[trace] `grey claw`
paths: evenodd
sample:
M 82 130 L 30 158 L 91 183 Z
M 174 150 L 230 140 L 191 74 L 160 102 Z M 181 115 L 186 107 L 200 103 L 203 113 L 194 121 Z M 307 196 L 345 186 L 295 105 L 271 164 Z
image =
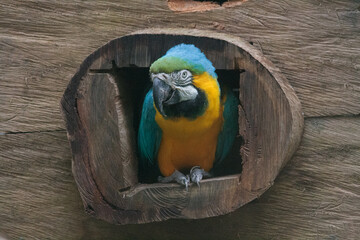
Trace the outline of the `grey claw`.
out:
M 202 172 L 199 166 L 196 166 L 192 167 L 190 171 L 191 181 L 197 183 L 198 186 L 201 180 L 203 176 Z
M 195 183 L 200 187 L 200 182 L 203 178 L 204 177 L 210 177 L 211 175 L 203 169 L 200 168 L 200 166 L 195 166 L 191 168 L 190 173 L 191 181 Z
M 176 179 L 176 181 L 180 184 L 185 185 L 186 191 L 188 191 L 188 187 L 190 183 L 190 179 L 189 175 L 185 175 L 187 176 L 182 176 Z
M 163 183 L 176 182 L 182 185 L 185 185 L 187 191 L 190 184 L 190 179 L 189 175 L 186 175 L 186 176 L 180 172 L 176 170 L 175 171 L 171 176 L 165 177 L 159 176 L 157 181 Z

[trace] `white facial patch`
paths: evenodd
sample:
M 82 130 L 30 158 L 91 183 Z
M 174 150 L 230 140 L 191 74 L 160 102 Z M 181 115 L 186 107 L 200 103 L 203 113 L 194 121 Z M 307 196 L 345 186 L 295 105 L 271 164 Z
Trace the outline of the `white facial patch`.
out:
M 192 85 L 188 85 L 184 87 L 178 87 L 176 88 L 178 91 L 180 98 L 181 102 L 182 101 L 192 100 L 196 98 L 198 94 L 198 92 L 194 86 Z
M 183 70 L 179 71 L 176 71 L 169 74 L 163 73 L 151 74 L 152 81 L 155 77 L 163 81 L 169 85 L 172 89 L 178 92 L 180 98 L 180 102 L 190 100 L 192 100 L 196 98 L 198 94 L 197 90 L 192 83 L 192 81 L 193 77 L 191 72 L 187 70 Z

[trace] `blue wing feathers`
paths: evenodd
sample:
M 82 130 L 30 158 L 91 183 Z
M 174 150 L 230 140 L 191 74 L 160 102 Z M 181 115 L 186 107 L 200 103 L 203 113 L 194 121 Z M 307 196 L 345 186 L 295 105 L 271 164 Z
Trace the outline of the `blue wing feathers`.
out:
M 157 154 L 161 140 L 162 133 L 160 128 L 157 124 L 155 120 L 155 116 L 156 112 L 153 103 L 153 99 L 152 88 L 147 94 L 144 101 L 142 111 L 138 135 L 138 145 L 140 158 L 140 162 L 143 166 L 154 165 Z
M 238 108 L 239 100 L 237 96 L 230 89 L 226 89 L 226 100 L 224 106 L 224 110 L 223 114 L 224 122 L 222 130 L 218 137 L 218 141 L 215 156 L 216 165 L 217 164 L 224 160 L 229 152 L 238 133 Z

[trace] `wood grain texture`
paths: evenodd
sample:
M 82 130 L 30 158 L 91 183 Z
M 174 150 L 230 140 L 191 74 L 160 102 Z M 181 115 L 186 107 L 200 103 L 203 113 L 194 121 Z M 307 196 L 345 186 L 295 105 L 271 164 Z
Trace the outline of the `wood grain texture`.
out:
M 247 0 L 242 0 L 220 1 L 204 1 L 184 0 L 167 0 L 169 8 L 173 11 L 182 13 L 195 12 L 201 12 L 228 7 L 226 8 L 233 7 L 239 5 L 240 5 Z
M 71 239 L 77 239 L 82 236 L 81 223 L 86 217 L 84 212 L 79 210 L 82 206 L 71 172 L 71 155 L 68 150 L 69 146 L 65 131 L 49 133 L 18 134 L 3 136 L 0 139 L 0 216 L 0 232 L 11 239 L 43 239 L 50 238 L 54 239 L 72 233 Z
M 295 157 L 284 169 L 272 188 L 260 199 L 226 216 L 194 221 L 176 220 L 153 224 L 121 226 L 115 226 L 90 218 L 83 213 L 83 208 L 71 174 L 71 158 L 63 123 L 58 104 L 66 86 L 80 64 L 87 55 L 110 40 L 133 31 L 151 27 L 181 27 L 219 31 L 244 38 L 255 46 L 280 69 L 294 88 L 301 101 L 306 117 L 352 115 L 360 114 L 359 84 L 359 55 L 360 41 L 359 2 L 355 0 L 315 1 L 294 1 L 290 0 L 248 1 L 241 6 L 202 13 L 175 14 L 169 10 L 165 0 L 147 1 L 142 0 L 124 1 L 36 1 L 2 0 L 0 6 L 0 135 L 10 131 L 19 133 L 0 136 L 0 232 L 9 235 L 11 239 L 27 238 L 74 239 L 139 239 L 143 238 L 164 239 L 179 239 L 190 238 L 197 233 L 209 239 L 357 239 L 359 232 L 358 200 L 359 118 L 321 118 L 307 119 L 303 144 Z M 40 133 L 60 129 L 59 133 Z
M 293 90 L 279 70 L 256 49 L 240 38 L 214 32 L 184 29 L 149 29 L 113 40 L 87 57 L 68 85 L 61 102 L 67 131 L 73 154 L 73 172 L 87 211 L 98 218 L 117 224 L 141 223 L 165 220 L 171 218 L 186 218 L 195 219 L 215 216 L 228 213 L 258 197 L 272 185 L 280 170 L 290 158 L 299 145 L 303 128 L 303 118 L 300 103 Z M 191 43 L 201 49 L 217 70 L 224 72 L 231 71 L 232 79 L 227 79 L 230 88 L 237 86 L 237 93 L 240 101 L 239 112 L 239 124 L 240 134 L 245 143 L 231 161 L 237 165 L 222 164 L 221 168 L 231 170 L 240 165 L 242 169 L 241 173 L 234 171 L 235 175 L 209 179 L 202 182 L 201 189 L 191 187 L 188 193 L 183 187 L 176 184 L 156 184 L 144 185 L 138 177 L 136 150 L 136 134 L 139 123 L 134 114 L 141 111 L 141 102 L 149 85 L 148 72 L 151 63 L 166 53 L 169 48 L 181 43 Z M 218 81 L 222 80 L 221 74 Z
M 79 0 L 59 2 L 5 1 L 0 2 L 0 68 L 2 72 L 0 79 L 0 113 L 0 132 L 21 132 L 64 129 L 58 105 L 59 100 L 66 86 L 80 64 L 87 55 L 113 38 L 138 30 L 150 27 L 181 27 L 214 30 L 239 36 L 251 42 L 262 51 L 264 55 L 279 67 L 294 88 L 302 103 L 305 116 L 317 116 L 352 115 L 360 113 L 359 84 L 358 78 L 360 69 L 359 49 L 360 45 L 358 39 L 360 35 L 358 1 L 293 1 L 289 0 L 275 1 L 248 1 L 239 6 L 211 11 L 207 14 L 197 13 L 177 14 L 168 9 L 167 2 L 162 0 L 152 1 L 119 1 L 115 3 L 108 1 L 85 2 Z
M 0 137 L 0 232 L 12 239 L 35 239 L 105 239 L 190 239 L 195 235 L 202 239 L 354 239 L 360 235 L 360 217 L 358 209 L 360 208 L 359 162 L 360 154 L 360 118 L 338 117 L 336 118 L 315 118 L 306 120 L 303 141 L 294 157 L 285 167 L 271 188 L 257 200 L 228 215 L 200 220 L 170 220 L 165 222 L 137 225 L 116 226 L 93 218 L 85 214 L 71 171 L 71 156 L 65 131 L 54 133 L 17 134 Z

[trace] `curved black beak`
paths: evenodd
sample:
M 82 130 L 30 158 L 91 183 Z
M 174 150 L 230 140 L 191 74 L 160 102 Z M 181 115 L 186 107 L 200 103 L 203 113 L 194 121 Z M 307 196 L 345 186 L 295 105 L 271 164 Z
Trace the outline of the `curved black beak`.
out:
M 164 111 L 164 103 L 171 98 L 172 93 L 174 92 L 168 84 L 158 78 L 155 77 L 153 80 L 153 97 L 155 105 L 159 112 L 165 117 L 167 116 Z

